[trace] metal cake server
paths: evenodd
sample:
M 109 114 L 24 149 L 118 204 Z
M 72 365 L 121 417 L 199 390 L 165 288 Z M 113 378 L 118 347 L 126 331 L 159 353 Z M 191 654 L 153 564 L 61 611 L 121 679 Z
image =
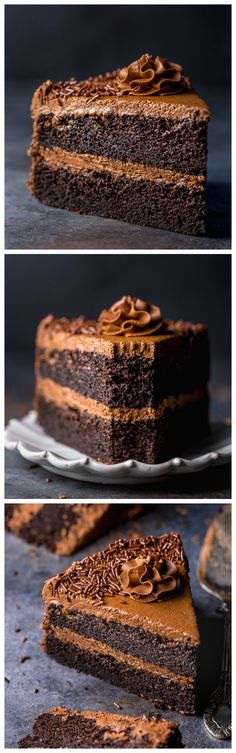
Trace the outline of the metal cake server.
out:
M 222 613 L 224 620 L 224 634 L 222 664 L 219 683 L 212 695 L 203 716 L 204 725 L 211 735 L 220 740 L 230 739 L 232 730 L 231 719 L 231 505 L 224 505 L 208 529 L 200 554 L 198 569 L 198 576 L 201 586 L 210 593 L 217 597 L 221 602 L 220 606 L 217 611 Z

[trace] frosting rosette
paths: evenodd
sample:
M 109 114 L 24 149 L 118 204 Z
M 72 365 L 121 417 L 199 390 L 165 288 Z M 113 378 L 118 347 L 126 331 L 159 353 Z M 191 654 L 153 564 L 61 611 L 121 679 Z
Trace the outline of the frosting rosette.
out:
M 176 63 L 167 60 L 158 56 L 154 56 L 145 53 L 140 58 L 129 65 L 121 69 L 117 75 L 117 79 L 118 85 L 123 95 L 165 95 L 178 93 L 185 89 L 191 88 L 190 80 L 184 74 L 182 66 Z
M 123 296 L 120 300 L 116 302 L 108 309 L 104 309 L 99 316 L 98 320 L 100 327 L 100 334 L 109 336 L 121 335 L 128 337 L 140 335 L 142 336 L 152 334 L 161 330 L 163 323 L 161 316 L 160 308 L 152 304 L 147 303 L 138 298 L 130 296 Z
M 119 577 L 121 588 L 121 594 L 130 596 L 133 599 L 147 602 L 160 601 L 175 596 L 180 587 L 181 581 L 181 577 L 174 563 L 169 560 L 160 559 L 150 556 L 145 557 L 140 556 L 129 560 L 121 566 Z

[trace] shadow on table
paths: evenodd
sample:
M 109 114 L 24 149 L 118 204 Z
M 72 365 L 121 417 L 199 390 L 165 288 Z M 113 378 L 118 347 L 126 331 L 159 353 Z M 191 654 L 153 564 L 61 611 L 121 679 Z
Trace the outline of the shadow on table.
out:
M 146 486 L 142 485 L 132 487 L 133 493 L 135 489 L 143 490 L 146 489 L 146 494 L 147 498 L 151 496 L 162 497 L 175 497 L 188 496 L 197 498 L 202 497 L 231 498 L 231 462 L 225 465 L 207 469 L 203 471 L 176 477 L 170 478 L 166 481 L 160 482 Z M 156 496 L 154 493 L 156 490 Z
M 196 609 L 197 618 L 201 639 L 201 646 L 199 651 L 197 685 L 197 701 L 198 713 L 202 714 L 206 708 L 212 693 L 216 688 L 218 684 L 220 676 L 223 647 L 224 623 L 223 617 L 216 612 L 209 617 L 205 612 Z M 216 609 L 220 602 L 216 602 Z
M 225 183 L 222 184 L 218 183 L 208 183 L 206 192 L 207 200 L 207 208 L 206 231 L 207 236 L 213 238 L 224 238 L 231 237 L 231 186 Z

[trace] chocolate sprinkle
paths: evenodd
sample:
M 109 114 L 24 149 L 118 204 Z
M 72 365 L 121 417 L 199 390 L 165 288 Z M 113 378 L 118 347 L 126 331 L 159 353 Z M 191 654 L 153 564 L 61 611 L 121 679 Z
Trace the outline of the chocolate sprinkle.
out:
M 74 562 L 69 570 L 65 574 L 59 575 L 56 581 L 52 586 L 53 595 L 61 594 L 67 596 L 87 598 L 99 605 L 103 603 L 104 597 L 118 595 L 121 590 L 119 579 L 121 567 L 125 562 L 138 556 L 154 556 L 169 560 L 176 564 L 188 566 L 186 560 L 178 533 L 172 533 L 158 537 L 142 537 L 129 540 L 121 539 L 109 545 L 107 549 L 87 557 L 80 562 Z
M 55 96 L 60 104 L 66 99 L 72 96 L 83 96 L 88 98 L 87 104 L 89 104 L 98 98 L 104 96 L 122 96 L 122 92 L 119 87 L 117 76 L 119 69 L 110 73 L 101 74 L 95 77 L 91 77 L 79 82 L 73 77 L 64 82 L 60 81 L 56 83 L 48 81 L 40 87 L 39 94 L 40 92 L 41 103 L 44 104 L 45 98 L 49 95 Z

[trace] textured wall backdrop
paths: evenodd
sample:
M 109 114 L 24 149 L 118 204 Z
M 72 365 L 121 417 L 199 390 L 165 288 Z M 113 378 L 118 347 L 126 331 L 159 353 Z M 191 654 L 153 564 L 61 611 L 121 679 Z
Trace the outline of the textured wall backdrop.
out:
M 105 5 L 77 5 L 11 5 L 6 6 L 6 76 L 13 78 L 26 78 L 36 82 L 48 79 L 57 80 L 73 76 L 80 78 L 127 64 L 145 52 L 163 56 L 182 64 L 186 73 L 192 80 L 194 85 L 228 86 L 230 76 L 230 27 L 231 7 L 222 5 L 161 5 L 157 6 L 143 5 Z
M 34 254 L 6 255 L 6 351 L 22 353 L 33 352 L 35 330 L 40 318 L 50 313 L 60 316 L 76 316 L 83 312 L 88 318 L 97 318 L 102 308 L 109 306 L 124 294 L 131 294 L 160 305 L 163 316 L 206 323 L 209 328 L 212 352 L 215 357 L 230 358 L 230 308 L 231 286 L 231 255 L 190 254 L 152 254 L 144 253 L 140 255 L 122 254 L 111 255 L 61 254 Z

